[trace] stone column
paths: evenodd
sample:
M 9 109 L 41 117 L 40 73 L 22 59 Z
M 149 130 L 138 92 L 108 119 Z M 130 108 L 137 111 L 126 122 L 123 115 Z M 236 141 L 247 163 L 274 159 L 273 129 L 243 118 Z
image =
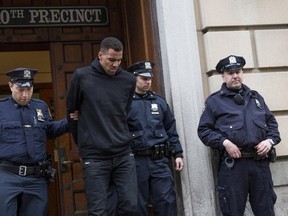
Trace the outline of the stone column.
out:
M 196 28 L 193 0 L 157 0 L 156 6 L 160 40 L 161 53 L 165 90 L 165 96 L 173 111 L 177 122 L 177 128 L 184 151 L 184 157 L 185 167 L 181 174 L 181 181 L 184 210 L 184 215 L 191 216 L 216 215 L 214 183 L 210 157 L 209 154 L 209 148 L 202 144 L 197 135 L 197 129 L 198 123 L 204 104 L 203 90 Z

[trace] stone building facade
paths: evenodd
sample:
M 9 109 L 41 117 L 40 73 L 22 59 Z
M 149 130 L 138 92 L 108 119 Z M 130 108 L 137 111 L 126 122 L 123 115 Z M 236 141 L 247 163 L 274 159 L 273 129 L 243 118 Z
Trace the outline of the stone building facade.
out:
M 254 1 L 220 0 L 216 1 L 210 0 L 181 0 L 176 2 L 171 0 L 156 0 L 158 21 L 165 89 L 166 96 L 173 108 L 178 124 L 178 128 L 185 151 L 185 160 L 186 166 L 181 175 L 181 180 L 184 212 L 178 212 L 184 215 L 219 215 L 218 203 L 215 197 L 215 180 L 213 176 L 212 156 L 208 148 L 203 145 L 197 136 L 197 125 L 202 111 L 205 98 L 211 93 L 218 90 L 222 82 L 221 78 L 215 71 L 215 66 L 220 59 L 232 54 L 244 56 L 247 62 L 244 73 L 244 83 L 261 93 L 264 97 L 268 105 L 278 120 L 282 141 L 277 147 L 278 159 L 271 167 L 273 176 L 275 190 L 278 197 L 275 209 L 277 216 L 284 216 L 288 214 L 288 208 L 286 204 L 288 200 L 287 190 L 288 172 L 287 159 L 288 149 L 287 145 L 288 139 L 288 93 L 287 89 L 288 73 L 288 13 L 288 2 L 284 0 L 268 1 L 270 0 Z M 248 205 L 245 215 L 253 215 Z

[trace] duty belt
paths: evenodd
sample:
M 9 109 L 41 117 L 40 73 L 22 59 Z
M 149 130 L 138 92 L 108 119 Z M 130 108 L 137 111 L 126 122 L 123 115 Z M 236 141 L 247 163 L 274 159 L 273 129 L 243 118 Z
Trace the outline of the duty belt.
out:
M 268 156 L 266 155 L 258 155 L 256 151 L 248 151 L 243 150 L 239 151 L 241 152 L 241 158 L 250 158 L 255 160 L 259 160 L 264 159 Z M 224 155 L 223 159 L 224 159 L 230 155 L 228 154 L 225 150 Z
M 0 159 L 0 171 L 4 171 L 16 174 L 16 175 L 23 176 L 33 175 L 35 177 L 40 178 L 44 178 L 48 180 L 53 181 L 55 178 L 57 171 L 52 166 L 51 154 L 47 154 L 45 160 L 37 162 L 38 163 L 27 163 L 21 164 L 16 162 L 12 162 L 7 160 Z
M 17 165 L 15 163 L 7 161 L 1 161 L 0 164 L 0 170 L 3 171 L 10 172 L 16 174 L 20 176 L 34 175 L 35 173 L 35 166 Z
M 145 150 L 133 150 L 133 154 L 143 156 L 148 156 L 153 155 L 151 154 L 155 151 L 151 149 L 147 149 Z
M 244 158 L 253 158 L 255 160 L 259 160 L 264 159 L 268 156 L 264 155 L 258 155 L 256 151 L 247 151 L 241 150 L 241 157 Z
M 166 143 L 162 143 L 164 144 L 157 144 L 152 147 L 152 148 L 144 150 L 135 150 L 131 151 L 136 155 L 143 156 L 149 156 L 153 159 L 160 159 L 164 157 L 170 157 L 170 149 L 168 144 Z

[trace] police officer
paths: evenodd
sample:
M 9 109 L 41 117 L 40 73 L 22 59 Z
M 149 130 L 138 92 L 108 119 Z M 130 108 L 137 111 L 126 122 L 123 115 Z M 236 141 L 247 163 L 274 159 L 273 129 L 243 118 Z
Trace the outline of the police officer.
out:
M 222 75 L 223 83 L 220 90 L 209 96 L 205 103 L 205 109 L 201 116 L 198 128 L 198 134 L 203 143 L 211 148 L 216 149 L 221 153 L 221 159 L 218 171 L 218 193 L 221 211 L 226 216 L 243 216 L 248 194 L 254 216 L 271 216 L 275 215 L 273 207 L 276 201 L 276 195 L 273 190 L 273 183 L 269 166 L 270 160 L 274 160 L 275 154 L 273 157 L 274 146 L 280 142 L 280 137 L 278 129 L 278 125 L 275 118 L 267 106 L 262 96 L 257 92 L 251 89 L 243 83 L 243 67 L 245 64 L 245 59 L 240 56 L 231 55 L 219 61 L 215 69 Z
M 0 100 L 0 194 L 0 215 L 5 215 L 42 216 L 47 215 L 47 191 L 48 179 L 54 175 L 54 171 L 51 167 L 51 164 L 47 157 L 46 150 L 46 138 L 54 138 L 68 131 L 68 124 L 66 119 L 58 121 L 52 121 L 52 120 L 47 104 L 40 100 L 36 99 L 32 99 L 34 77 L 38 70 L 23 68 L 17 68 L 6 73 L 11 78 L 9 85 L 12 94 L 11 96 Z
M 152 203 L 154 215 L 161 216 L 173 216 L 175 213 L 175 204 L 176 198 L 173 177 L 168 162 L 171 153 L 175 160 L 175 169 L 180 172 L 183 168 L 183 153 L 176 129 L 176 123 L 172 113 L 165 99 L 150 90 L 153 74 L 152 69 L 153 63 L 148 61 L 141 61 L 130 66 L 127 70 L 136 76 L 136 89 L 133 98 L 132 104 L 128 114 L 128 125 L 134 140 L 131 147 L 135 156 L 138 182 L 138 209 L 137 216 L 148 216 L 148 203 L 150 198 Z

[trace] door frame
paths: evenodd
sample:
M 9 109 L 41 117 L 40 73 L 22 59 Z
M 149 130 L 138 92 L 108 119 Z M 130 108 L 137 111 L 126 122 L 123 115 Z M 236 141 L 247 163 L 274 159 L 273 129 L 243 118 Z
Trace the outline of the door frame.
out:
M 111 14 L 115 13 L 115 6 L 121 6 L 122 25 L 113 28 L 113 23 L 111 23 L 109 34 L 105 33 L 101 33 L 102 37 L 109 36 L 113 36 L 118 37 L 123 43 L 125 47 L 122 67 L 126 68 L 129 65 L 137 61 L 144 60 L 149 60 L 156 63 L 154 67 L 153 90 L 164 96 L 164 90 L 161 57 L 160 47 L 157 23 L 156 4 L 154 0 L 117 0 L 117 4 L 114 0 L 107 0 L 107 4 L 112 7 L 107 10 L 111 10 Z M 50 43 L 65 43 L 70 39 L 66 35 L 62 35 L 58 28 L 31 28 L 16 30 L 10 28 L 4 29 L 0 35 L 0 39 L 4 42 L 0 46 L 2 51 L 16 51 L 20 48 L 26 50 L 50 50 L 50 55 L 54 55 Z M 55 87 L 56 80 L 54 74 L 58 73 L 57 68 L 60 69 L 62 65 L 54 65 L 51 61 L 52 86 L 52 90 L 56 119 L 64 118 L 67 110 L 63 110 L 63 103 L 59 104 L 57 102 L 58 97 L 65 97 L 65 92 Z M 57 205 L 58 215 L 65 216 L 70 216 L 65 214 L 65 206 L 62 201 L 61 194 L 65 185 L 60 185 L 59 179 L 62 175 L 58 175 L 55 182 L 57 189 L 56 197 L 52 197 L 53 203 L 52 209 Z M 54 141 L 54 147 L 58 150 L 63 139 L 67 139 L 68 135 L 62 135 L 66 138 L 59 138 Z M 92 34 L 84 34 L 80 37 L 83 43 L 88 38 L 92 41 L 96 39 Z M 45 86 L 35 83 L 34 89 L 42 88 L 45 89 Z M 111 18 L 110 22 L 115 22 L 120 18 L 116 16 Z M 59 161 L 59 156 L 57 151 L 55 151 L 55 161 Z M 119 38 L 118 31 L 122 27 L 121 33 Z M 6 89 L 6 87 L 0 85 L 0 89 Z M 76 39 L 69 42 L 80 42 Z M 59 171 L 60 164 L 55 163 L 58 167 Z M 80 31 L 79 27 L 74 30 Z M 88 27 L 83 27 L 83 29 L 88 29 Z

